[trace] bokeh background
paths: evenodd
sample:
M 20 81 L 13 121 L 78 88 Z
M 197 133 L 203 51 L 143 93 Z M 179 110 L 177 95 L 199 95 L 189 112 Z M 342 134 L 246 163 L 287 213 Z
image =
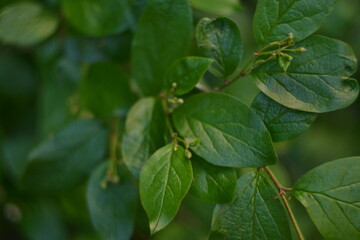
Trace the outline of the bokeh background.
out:
M 78 111 L 77 94 L 82 73 L 89 64 L 105 60 L 116 62 L 126 71 L 131 72 L 129 63 L 131 41 L 137 21 L 146 2 L 145 0 L 133 0 L 131 13 L 132 23 L 118 34 L 102 37 L 90 37 L 68 24 L 61 7 L 61 0 L 34 0 L 60 19 L 54 34 L 41 42 L 27 46 L 9 43 L 0 42 L 0 239 L 7 240 L 27 239 L 42 240 L 61 240 L 65 239 L 80 240 L 99 239 L 91 224 L 85 198 L 86 182 L 67 191 L 54 194 L 35 194 L 20 189 L 20 180 L 25 167 L 29 152 L 42 140 L 71 121 Z M 307 132 L 293 140 L 275 144 L 281 162 L 274 169 L 285 186 L 290 186 L 305 172 L 325 162 L 348 156 L 360 156 L 360 99 L 344 110 L 319 115 L 316 121 Z M 173 223 L 152 238 L 156 240 L 199 240 L 207 238 L 210 227 L 213 205 L 188 196 L 184 201 L 178 215 Z M 358 59 L 360 59 L 360 0 L 339 0 L 332 14 L 326 20 L 317 33 L 345 41 L 353 48 Z M 203 17 L 225 16 L 234 20 L 240 29 L 245 48 L 247 58 L 257 49 L 252 34 L 252 18 L 256 5 L 256 1 L 242 0 L 242 8 L 236 7 L 221 13 L 199 7 L 194 9 L 194 23 Z M 229 87 L 225 91 L 241 99 L 249 105 L 258 92 L 250 77 L 244 77 Z M 291 202 L 307 239 L 323 239 L 309 219 L 304 209 L 295 200 Z M 139 210 L 133 239 L 148 239 L 147 219 L 144 212 Z M 9 0 L 0 0 L 0 33 L 6 29 L 1 29 L 1 13 L 4 7 L 19 1 Z M 352 77 L 360 80 L 360 71 Z

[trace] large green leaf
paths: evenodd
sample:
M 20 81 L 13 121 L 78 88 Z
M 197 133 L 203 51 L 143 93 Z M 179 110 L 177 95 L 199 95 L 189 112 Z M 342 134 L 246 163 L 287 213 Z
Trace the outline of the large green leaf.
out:
M 195 8 L 203 11 L 215 14 L 222 15 L 227 15 L 232 14 L 238 12 L 242 9 L 242 7 L 239 0 L 190 0 L 191 5 Z
M 202 200 L 216 203 L 220 203 L 231 202 L 235 196 L 236 190 L 236 185 L 237 177 L 235 169 L 215 166 L 207 162 L 199 157 L 195 155 L 191 158 L 193 170 L 193 181 L 190 189 L 190 193 L 194 196 Z
M 0 38 L 3 42 L 25 46 L 32 45 L 40 42 L 44 40 L 54 33 L 57 27 L 58 23 L 58 19 L 51 13 L 45 10 L 42 6 L 37 3 L 31 2 L 17 2 L 7 6 L 0 10 Z
M 255 99 L 252 104 L 252 108 L 263 121 L 272 136 L 272 140 L 276 142 L 281 141 L 288 140 L 296 137 L 307 130 L 316 118 L 318 114 L 314 113 L 306 112 L 288 108 L 280 104 L 268 97 L 264 94 L 260 93 Z
M 257 6 L 253 23 L 253 29 L 256 40 L 260 46 L 271 42 L 281 40 L 287 37 L 289 33 L 293 33 L 295 41 L 300 41 L 308 37 L 318 29 L 325 17 L 330 14 L 335 4 L 336 0 L 259 0 Z
M 278 191 L 263 172 L 254 173 L 252 172 L 241 177 L 237 183 L 237 196 L 232 204 L 217 205 L 213 213 L 212 226 L 212 233 L 210 239 L 224 239 L 228 240 L 243 239 L 266 240 L 279 239 L 287 240 L 291 239 L 288 217 L 282 204 L 280 199 L 275 199 L 278 193 Z
M 79 0 L 75 1 L 71 0 L 62 0 L 62 10 L 67 21 L 75 28 L 79 31 L 87 35 L 94 36 L 103 36 L 118 33 L 125 29 L 128 25 L 126 18 L 131 6 L 132 0 Z
M 142 204 L 149 218 L 150 229 L 152 234 L 162 229 L 170 223 L 175 216 L 180 206 L 182 200 L 187 193 L 191 185 L 193 174 L 190 160 L 186 158 L 185 153 L 183 148 L 179 146 L 175 152 L 173 144 L 168 144 L 154 153 L 146 163 L 141 173 L 140 180 L 140 196 Z
M 107 132 L 100 123 L 94 120 L 78 120 L 68 126 L 45 141 L 31 153 L 27 168 L 23 177 L 22 183 L 25 188 L 30 190 L 49 191 L 55 191 L 74 186 L 86 178 L 99 161 L 104 158 L 107 148 Z
M 166 144 L 166 131 L 165 116 L 159 101 L 150 97 L 142 99 L 135 103 L 129 112 L 127 117 L 124 136 L 122 142 L 122 150 L 123 160 L 131 172 L 135 177 L 139 178 L 141 170 L 145 162 L 155 151 Z
M 231 167 L 257 167 L 274 164 L 277 160 L 277 157 L 273 147 L 270 134 L 261 120 L 258 116 L 239 100 L 231 96 L 221 93 L 206 93 L 196 95 L 185 100 L 184 104 L 174 111 L 172 119 L 177 130 L 185 138 L 194 139 L 201 138 L 201 142 L 192 148 L 194 152 L 209 162 L 215 165 Z
M 294 195 L 304 206 L 315 224 L 325 239 L 339 240 L 344 239 L 351 240 L 360 239 L 360 157 L 350 157 L 341 159 L 326 163 L 308 172 L 297 181 L 294 186 Z
M 122 174 L 120 174 L 120 182 L 116 184 L 114 183 L 108 182 L 105 188 L 100 185 L 106 179 L 107 171 L 107 163 L 102 163 L 92 174 L 87 189 L 87 200 L 90 213 L 93 224 L 96 230 L 103 239 L 114 240 L 129 240 L 133 232 L 136 213 L 137 199 L 137 195 L 136 190 L 130 179 L 119 169 Z
M 310 112 L 328 112 L 346 107 L 352 103 L 358 95 L 359 89 L 358 83 L 355 79 L 348 78 L 356 71 L 357 65 L 353 50 L 346 44 L 337 40 L 321 36 L 313 36 L 297 44 L 291 48 L 305 47 L 308 51 L 301 53 L 289 53 L 293 58 L 292 62 L 286 72 L 279 66 L 277 61 L 272 61 L 262 64 L 251 73 L 255 77 L 257 86 L 268 96 L 274 100 L 287 107 Z
M 165 73 L 169 66 L 177 59 L 186 55 L 192 35 L 192 16 L 191 9 L 187 0 L 149 0 L 141 18 L 140 19 L 135 34 L 132 47 L 132 63 L 133 75 L 139 89 L 143 95 L 156 95 L 161 91 L 164 84 Z
M 178 60 L 171 65 L 166 74 L 166 88 L 169 89 L 173 88 L 175 89 L 174 93 L 179 95 L 184 94 L 192 90 L 201 79 L 203 75 L 214 60 L 208 58 L 194 57 L 186 57 Z M 176 84 L 176 87 L 173 85 Z
M 216 60 L 213 65 L 212 72 L 217 76 L 225 78 L 231 75 L 237 68 L 243 56 L 243 46 L 237 25 L 229 19 L 222 17 L 215 19 L 204 18 L 198 23 L 196 31 L 196 37 L 199 50 L 202 56 L 215 59 Z
M 135 100 L 135 96 L 130 90 L 127 77 L 122 72 L 117 64 L 110 62 L 100 62 L 91 65 L 83 79 L 79 97 L 81 105 L 83 106 L 98 116 L 107 118 L 112 116 L 115 114 L 124 116 L 131 105 Z

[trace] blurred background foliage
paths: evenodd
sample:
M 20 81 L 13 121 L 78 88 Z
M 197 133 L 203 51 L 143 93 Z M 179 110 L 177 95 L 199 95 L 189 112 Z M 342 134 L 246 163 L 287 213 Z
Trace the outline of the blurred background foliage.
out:
M 102 97 L 98 92 L 86 91 L 81 83 L 85 77 L 101 90 L 101 85 L 97 85 L 97 75 L 103 75 L 101 79 L 111 79 L 105 84 L 111 84 L 114 77 L 131 84 L 129 59 L 132 39 L 137 21 L 146 3 L 144 0 L 111 1 L 112 5 L 106 0 L 77 1 L 69 0 L 41 0 L 28 2 L 9 0 L 0 0 L 0 179 L 0 238 L 5 240 L 28 239 L 40 240 L 44 239 L 61 240 L 65 239 L 82 240 L 99 239 L 92 227 L 85 199 L 86 181 L 68 191 L 50 194 L 32 193 L 31 189 L 21 189 L 21 178 L 26 165 L 29 153 L 39 142 L 77 118 L 88 118 L 94 116 L 87 110 L 100 109 L 92 97 Z M 321 114 L 307 132 L 294 140 L 276 144 L 280 162 L 274 169 L 286 185 L 291 186 L 302 174 L 320 164 L 335 159 L 350 156 L 360 155 L 360 99 L 350 107 L 340 111 Z M 213 205 L 188 196 L 183 203 L 176 220 L 162 231 L 156 234 L 152 239 L 159 240 L 206 239 L 209 232 Z M 241 4 L 236 0 L 192 0 L 195 24 L 202 17 L 226 16 L 234 20 L 239 26 L 244 43 L 246 56 L 249 57 L 257 49 L 252 34 L 252 18 L 256 5 L 256 1 L 244 0 Z M 339 0 L 332 14 L 324 23 L 317 33 L 345 41 L 353 48 L 358 59 L 360 59 L 360 0 Z M 244 77 L 224 91 L 240 98 L 249 105 L 258 92 L 250 77 Z M 294 203 L 302 227 L 308 239 L 322 239 L 307 216 L 303 208 Z M 135 233 L 132 239 L 146 239 L 148 235 L 147 219 L 143 210 L 137 212 Z M 135 94 L 127 91 L 119 85 L 117 93 L 128 96 L 128 106 L 136 99 Z M 94 1 L 104 5 L 103 11 L 94 11 L 91 7 Z M 81 91 L 86 92 L 86 97 L 80 102 L 78 96 Z M 110 94 L 112 100 L 116 101 L 116 87 Z M 125 105 L 119 115 L 125 117 L 127 109 Z M 113 65 L 117 65 L 122 72 L 114 72 Z M 188 55 L 195 55 L 197 50 L 193 47 Z M 360 71 L 353 77 L 360 80 Z M 93 109 L 83 109 L 84 100 L 86 106 Z M 107 116 L 105 109 L 100 115 Z

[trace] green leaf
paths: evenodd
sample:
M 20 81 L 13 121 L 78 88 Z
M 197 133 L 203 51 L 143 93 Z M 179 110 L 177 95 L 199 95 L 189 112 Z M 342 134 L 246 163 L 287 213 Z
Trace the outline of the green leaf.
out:
M 318 229 L 325 239 L 346 239 L 351 240 L 360 239 L 360 157 L 351 157 L 337 160 L 323 164 L 308 172 L 297 181 L 294 186 L 294 195 L 304 206 Z
M 286 72 L 292 61 L 292 58 L 288 58 L 284 56 L 280 55 L 277 57 L 278 61 L 278 62 L 280 66 L 284 71 L 285 72 Z
M 191 185 L 192 179 L 193 177 L 191 164 L 190 160 L 186 158 L 184 150 L 180 145 L 175 152 L 173 144 L 168 144 L 155 152 L 145 164 L 140 177 L 140 196 L 142 204 L 148 216 L 150 226 L 151 234 L 153 234 L 167 226 L 175 216 L 180 206 L 181 202 L 186 195 Z
M 324 0 L 320 1 L 308 0 L 259 0 L 257 6 L 253 22 L 253 29 L 255 38 L 259 45 L 265 45 L 268 43 L 281 40 L 287 37 L 289 33 L 294 33 L 294 41 L 300 41 L 308 37 L 318 29 L 322 22 L 331 12 L 336 2 L 335 0 Z
M 258 116 L 239 100 L 234 97 L 221 93 L 205 93 L 193 96 L 185 100 L 184 104 L 174 111 L 172 119 L 177 130 L 185 138 L 194 139 L 201 138 L 201 142 L 197 145 L 190 148 L 197 154 L 214 165 L 230 167 L 259 167 L 276 163 L 277 157 L 273 147 L 270 134 L 261 120 Z
M 129 112 L 126 121 L 125 131 L 122 142 L 122 150 L 123 160 L 133 175 L 137 178 L 139 178 L 141 170 L 145 162 L 155 151 L 166 144 L 166 129 L 165 116 L 159 101 L 150 97 L 142 99 L 135 103 Z
M 288 108 L 276 102 L 261 92 L 255 99 L 252 104 L 252 108 L 263 121 L 272 136 L 272 140 L 276 142 L 281 141 L 288 140 L 296 137 L 307 130 L 316 118 L 318 114 L 314 113 L 306 112 Z
M 235 169 L 215 166 L 206 162 L 206 161 L 195 155 L 191 159 L 193 170 L 193 181 L 190 189 L 190 193 L 194 196 L 202 200 L 216 203 L 220 203 L 231 202 L 235 196 L 236 190 L 236 185 L 237 177 Z
M 134 228 L 134 223 L 136 214 L 137 200 L 137 193 L 135 188 L 130 179 L 119 169 L 121 173 L 120 176 L 120 183 L 117 184 L 108 182 L 106 188 L 101 187 L 102 180 L 106 179 L 108 166 L 106 163 L 102 163 L 92 174 L 87 189 L 87 199 L 89 210 L 94 227 L 101 237 L 102 239 L 117 240 L 128 240 L 132 235 Z
M 85 179 L 97 163 L 103 159 L 107 149 L 107 132 L 100 123 L 94 120 L 79 120 L 69 125 L 42 143 L 31 153 L 27 168 L 23 177 L 22 185 L 26 189 L 40 191 L 53 191 L 62 190 L 66 188 L 73 187 Z
M 124 116 L 135 99 L 135 95 L 131 91 L 128 83 L 128 79 L 121 71 L 117 64 L 110 62 L 100 62 L 91 65 L 83 79 L 79 97 L 81 105 L 88 109 L 96 115 L 101 117 L 108 118 L 114 115 Z
M 213 61 L 213 60 L 208 58 L 194 57 L 187 57 L 180 59 L 173 63 L 170 67 L 166 74 L 166 87 L 169 91 L 172 87 L 175 89 L 174 93 L 178 95 L 184 94 L 192 90 L 200 80 Z M 174 82 L 177 85 L 174 88 Z
M 165 76 L 165 72 L 174 61 L 186 55 L 190 42 L 192 34 L 192 16 L 191 9 L 187 0 L 149 0 L 141 18 L 140 19 L 135 34 L 132 47 L 132 70 L 134 78 L 141 93 L 146 96 L 159 94 L 164 86 Z
M 286 240 L 291 239 L 288 217 L 282 204 L 280 199 L 273 198 L 278 194 L 277 190 L 270 181 L 266 175 L 262 172 L 255 173 L 251 172 L 241 177 L 237 183 L 237 196 L 232 204 L 217 205 L 214 210 L 211 229 L 212 233 L 210 239 L 225 239 L 229 240 L 236 239 L 252 239 L 256 240 L 271 239 L 281 239 Z
M 202 56 L 215 59 L 213 66 L 212 73 L 219 77 L 225 78 L 231 75 L 237 68 L 243 56 L 243 46 L 237 25 L 229 19 L 221 17 L 214 19 L 204 18 L 198 22 L 196 33 L 196 37 L 199 50 Z
M 131 6 L 132 0 L 79 0 L 75 1 L 71 0 L 62 0 L 62 10 L 67 21 L 77 30 L 84 34 L 99 37 L 119 33 L 128 27 L 128 23 L 126 18 Z
M 190 2 L 193 7 L 205 12 L 207 12 L 219 15 L 228 15 L 233 14 L 240 11 L 242 7 L 239 0 L 190 0 Z
M 321 36 L 313 36 L 297 44 L 291 48 L 304 47 L 308 51 L 301 53 L 288 53 L 294 58 L 286 73 L 278 64 L 277 61 L 271 61 L 263 64 L 256 68 L 252 73 L 260 90 L 274 100 L 287 107 L 310 112 L 325 112 L 332 111 L 347 107 L 358 97 L 359 88 L 357 80 L 349 78 L 356 70 L 357 66 L 355 57 L 351 48 L 346 44 L 337 40 Z
M 5 43 L 15 44 L 23 46 L 33 45 L 38 43 L 44 40 L 54 33 L 58 25 L 58 19 L 51 13 L 46 10 L 39 4 L 32 2 L 18 2 L 5 6 L 0 12 L 0 39 Z

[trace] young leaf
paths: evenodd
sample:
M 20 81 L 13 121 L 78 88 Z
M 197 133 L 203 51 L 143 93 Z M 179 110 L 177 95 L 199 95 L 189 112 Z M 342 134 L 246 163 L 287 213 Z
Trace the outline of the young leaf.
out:
M 1 10 L 0 15 L 0 38 L 3 42 L 8 43 L 15 44 L 23 46 L 33 45 L 38 43 L 44 40 L 54 33 L 58 25 L 58 19 L 54 15 L 47 11 L 40 5 L 38 3 L 30 2 L 18 2 L 8 5 Z
M 242 7 L 239 0 L 190 0 L 191 4 L 193 7 L 202 11 L 219 15 L 228 15 L 233 14 L 240 11 Z
M 254 16 L 253 27 L 255 38 L 259 45 L 265 45 L 268 43 L 281 40 L 287 37 L 289 33 L 294 33 L 294 41 L 300 41 L 308 37 L 318 29 L 325 17 L 330 14 L 335 4 L 336 0 L 322 0 L 320 1 L 308 0 L 258 0 L 256 11 Z
M 277 161 L 277 157 L 273 147 L 270 134 L 263 123 L 260 118 L 239 100 L 231 96 L 221 93 L 205 93 L 196 95 L 185 100 L 184 104 L 174 111 L 172 119 L 177 130 L 183 137 L 192 139 L 201 138 L 201 142 L 192 148 L 195 153 L 214 165 L 230 167 L 259 167 L 273 164 Z
M 97 62 L 99 63 L 92 64 L 83 80 L 79 96 L 80 100 L 80 104 L 91 111 L 96 115 L 101 117 L 108 118 L 115 114 L 124 116 L 135 99 L 134 95 L 130 90 L 127 77 L 121 72 L 117 64 L 110 62 Z
M 170 223 L 175 216 L 180 206 L 181 202 L 186 195 L 190 187 L 192 180 L 192 169 L 190 160 L 186 157 L 184 149 L 180 146 L 175 152 L 173 144 L 168 144 L 155 152 L 145 164 L 140 177 L 140 196 L 142 204 L 148 216 L 150 225 L 151 235 L 162 229 Z
M 352 103 L 358 95 L 359 87 L 356 80 L 349 78 L 356 70 L 357 65 L 353 51 L 348 45 L 340 41 L 321 36 L 313 36 L 291 47 L 294 48 L 304 47 L 308 51 L 301 53 L 289 53 L 293 58 L 292 62 L 285 73 L 275 60 L 263 64 L 252 71 L 252 75 L 255 77 L 257 86 L 268 96 L 274 100 L 287 107 L 310 112 L 325 112 L 337 110 L 346 107 Z
M 169 91 L 172 87 L 175 89 L 174 93 L 178 95 L 184 94 L 192 90 L 201 79 L 203 75 L 214 60 L 208 58 L 194 57 L 186 57 L 181 59 L 180 59 L 175 62 L 171 65 L 166 74 L 166 87 Z
M 261 92 L 255 99 L 252 104 L 252 108 L 263 121 L 272 136 L 272 140 L 276 142 L 281 141 L 288 140 L 296 137 L 307 130 L 316 118 L 318 114 L 314 113 L 306 112 L 288 108 L 276 102 Z
M 77 1 L 69 0 L 64 0 L 62 3 L 62 10 L 67 21 L 76 29 L 86 35 L 99 37 L 118 33 L 124 30 L 128 25 L 126 18 L 131 6 L 132 0 L 81 0 Z
M 149 0 L 137 27 L 134 38 L 132 48 L 132 72 L 135 80 L 141 93 L 146 96 L 153 95 L 157 95 L 162 89 L 164 82 L 165 72 L 175 60 L 186 55 L 190 43 L 192 32 L 192 16 L 191 9 L 187 0 Z
M 116 184 L 114 183 L 108 182 L 106 188 L 101 187 L 101 183 L 106 179 L 107 171 L 107 163 L 102 163 L 92 174 L 87 189 L 87 197 L 88 207 L 94 227 L 101 237 L 102 239 L 121 240 L 129 240 L 133 232 L 136 213 L 137 199 L 137 195 L 136 190 L 130 179 L 129 180 L 125 174 L 120 174 L 120 182 Z
M 194 196 L 202 200 L 217 203 L 222 203 L 231 202 L 235 196 L 236 190 L 236 185 L 237 177 L 235 169 L 215 166 L 206 162 L 206 161 L 195 155 L 191 159 L 193 170 L 193 181 L 190 189 L 190 193 Z
M 201 55 L 206 57 L 215 59 L 212 70 L 213 74 L 219 77 L 225 78 L 231 75 L 237 68 L 243 56 L 243 46 L 237 25 L 229 19 L 221 17 L 221 18 L 214 19 L 204 18 L 197 24 L 196 35 L 197 42 Z
M 284 71 L 285 72 L 286 72 L 292 61 L 292 59 L 290 59 L 284 56 L 280 55 L 277 57 L 279 65 Z
M 107 149 L 107 132 L 100 123 L 94 120 L 78 120 L 68 126 L 45 141 L 30 154 L 29 162 L 22 181 L 24 188 L 32 190 L 43 191 L 55 191 L 74 186 L 86 178 L 96 164 L 103 159 Z
M 360 161 L 360 157 L 350 157 L 341 159 L 326 163 L 308 172 L 297 181 L 294 186 L 294 195 L 304 206 L 315 224 L 325 239 L 360 239 Z
M 141 170 L 145 162 L 157 149 L 165 145 L 166 131 L 165 116 L 160 102 L 151 97 L 142 99 L 135 103 L 129 112 L 126 120 L 125 131 L 122 141 L 122 152 L 123 160 L 133 175 L 137 178 L 139 178 Z
M 211 228 L 212 232 L 210 239 L 270 239 L 281 239 L 286 240 L 291 239 L 291 234 L 287 215 L 280 199 L 273 198 L 279 194 L 277 190 L 269 180 L 267 176 L 261 172 L 255 173 L 251 172 L 241 177 L 237 183 L 237 195 L 233 203 L 224 205 L 217 205 L 214 211 Z

